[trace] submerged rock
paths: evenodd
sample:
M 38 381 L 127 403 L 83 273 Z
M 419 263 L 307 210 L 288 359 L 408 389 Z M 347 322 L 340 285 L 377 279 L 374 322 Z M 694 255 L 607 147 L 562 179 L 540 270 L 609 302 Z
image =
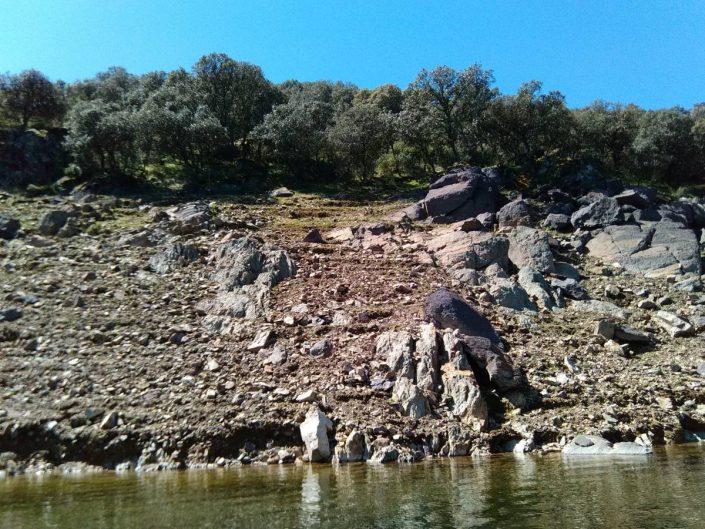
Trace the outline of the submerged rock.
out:
M 621 442 L 613 444 L 607 440 L 601 437 L 592 435 L 579 435 L 564 447 L 562 453 L 567 456 L 615 456 L 648 455 L 654 451 L 651 447 L 645 446 L 632 442 Z

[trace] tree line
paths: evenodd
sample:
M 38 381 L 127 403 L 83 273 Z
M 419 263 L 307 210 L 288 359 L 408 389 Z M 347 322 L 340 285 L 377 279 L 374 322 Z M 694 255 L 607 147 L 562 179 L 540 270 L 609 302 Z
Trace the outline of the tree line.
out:
M 0 119 L 19 128 L 65 127 L 64 147 L 71 160 L 64 172 L 84 180 L 138 179 L 148 174 L 148 168 L 176 167 L 184 178 L 197 183 L 214 176 L 227 178 L 236 162 L 245 161 L 302 179 L 345 179 L 369 182 L 375 179 L 412 179 L 462 163 L 499 166 L 530 181 L 554 178 L 591 166 L 608 175 L 677 186 L 702 181 L 705 174 L 705 104 L 656 110 L 599 101 L 580 109 L 569 109 L 560 91 L 543 92 L 540 81 L 526 82 L 513 94 L 502 94 L 496 86 L 492 71 L 475 64 L 462 71 L 445 66 L 422 71 L 404 90 L 390 83 L 368 90 L 349 83 L 324 81 L 271 83 L 258 66 L 215 53 L 202 57 L 191 69 L 133 75 L 116 66 L 87 80 L 72 83 L 52 82 L 35 69 L 0 77 Z

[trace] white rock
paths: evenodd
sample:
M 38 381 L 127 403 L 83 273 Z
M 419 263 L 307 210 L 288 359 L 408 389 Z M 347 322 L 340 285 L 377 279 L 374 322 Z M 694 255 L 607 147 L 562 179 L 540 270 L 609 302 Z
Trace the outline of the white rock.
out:
M 300 426 L 300 433 L 306 447 L 309 461 L 315 462 L 327 460 L 331 456 L 328 434 L 333 429 L 333 423 L 318 408 L 313 406 L 307 415 L 305 420 Z

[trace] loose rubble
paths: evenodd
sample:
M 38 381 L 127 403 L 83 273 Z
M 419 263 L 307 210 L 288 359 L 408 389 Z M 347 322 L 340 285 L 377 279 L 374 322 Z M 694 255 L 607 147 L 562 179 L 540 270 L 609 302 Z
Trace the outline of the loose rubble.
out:
M 224 201 L 157 204 L 85 193 L 35 198 L 4 195 L 0 198 L 0 382 L 0 476 L 32 472 L 147 471 L 254 464 L 317 463 L 403 463 L 431 457 L 452 457 L 504 451 L 608 456 L 649 455 L 652 445 L 705 440 L 705 299 L 701 275 L 705 208 L 700 201 L 668 201 L 646 188 L 541 190 L 532 195 L 503 197 L 500 174 L 495 168 L 459 168 L 435 180 L 421 202 L 361 204 L 347 199 L 314 197 L 284 190 L 239 204 Z

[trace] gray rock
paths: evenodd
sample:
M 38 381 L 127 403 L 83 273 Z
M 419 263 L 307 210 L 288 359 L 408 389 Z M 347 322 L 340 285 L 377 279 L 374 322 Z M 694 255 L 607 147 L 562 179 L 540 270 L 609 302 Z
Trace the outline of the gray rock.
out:
M 564 447 L 562 453 L 567 456 L 628 456 L 647 455 L 653 452 L 652 448 L 631 442 L 611 443 L 602 437 L 590 435 L 578 436 Z
M 330 355 L 332 351 L 332 345 L 328 339 L 323 339 L 315 343 L 309 350 L 309 354 L 314 357 L 326 357 Z
M 56 235 L 59 231 L 66 223 L 70 216 L 68 212 L 60 210 L 54 210 L 46 213 L 39 219 L 39 232 L 43 235 L 47 236 Z
M 452 402 L 452 413 L 464 423 L 481 428 L 485 423 L 488 417 L 488 410 L 487 405 L 482 395 L 478 384 L 472 371 L 463 371 L 452 369 L 444 369 L 443 377 L 445 397 Z
M 583 300 L 579 301 L 575 301 L 571 303 L 571 308 L 576 311 L 581 312 L 589 312 L 607 315 L 620 320 L 626 319 L 628 315 L 627 311 L 612 303 L 598 300 Z
M 571 217 L 571 223 L 577 228 L 593 229 L 623 223 L 623 215 L 620 209 L 619 204 L 614 198 L 604 197 L 576 211 Z
M 528 293 L 523 289 L 521 285 L 507 278 L 501 277 L 493 277 L 489 284 L 489 292 L 496 304 L 500 306 L 514 310 L 521 311 L 526 310 L 536 312 L 537 308 L 530 298 Z
M 427 216 L 432 217 L 434 222 L 443 222 L 448 223 L 470 218 L 482 213 L 495 211 L 498 198 L 498 192 L 497 179 L 491 174 L 474 167 L 451 171 L 433 183 L 426 197 L 421 201 Z
M 184 266 L 198 259 L 200 255 L 198 248 L 190 244 L 185 244 L 177 243 L 169 246 L 164 250 L 159 252 L 151 257 L 149 261 L 150 270 L 160 274 L 165 274 L 170 272 L 176 268 Z
M 260 317 L 264 314 L 272 287 L 295 274 L 297 267 L 287 252 L 268 244 L 258 242 L 248 236 L 221 244 L 214 254 L 215 270 L 213 278 L 219 286 L 217 298 L 200 303 L 198 307 L 208 313 L 213 313 L 227 317 L 254 319 Z
M 519 369 L 515 368 L 509 356 L 489 340 L 479 336 L 473 336 L 459 335 L 463 350 L 473 366 L 486 374 L 490 384 L 500 391 L 506 391 L 525 388 L 527 384 L 526 379 Z
M 521 286 L 526 292 L 537 304 L 540 307 L 547 310 L 551 310 L 562 307 L 564 303 L 561 297 L 553 293 L 550 286 L 541 273 L 534 269 L 529 267 L 523 267 L 518 274 L 518 281 Z
M 588 298 L 588 293 L 576 280 L 571 278 L 559 279 L 551 279 L 551 287 L 555 289 L 562 296 L 575 300 L 584 300 Z
M 392 400 L 398 404 L 403 415 L 410 417 L 414 419 L 418 419 L 430 413 L 430 406 L 424 394 L 414 383 L 411 379 L 402 376 L 397 378 L 392 393 Z
M 675 314 L 667 311 L 659 310 L 652 317 L 652 321 L 665 330 L 672 338 L 679 337 L 689 336 L 695 333 L 695 330 L 692 325 Z
M 508 203 L 499 210 L 496 215 L 497 221 L 500 227 L 516 227 L 521 225 L 526 226 L 532 226 L 532 213 L 528 204 L 523 200 L 519 199 Z
M 495 221 L 495 215 L 490 212 L 486 212 L 480 214 L 475 217 L 482 225 L 485 230 L 490 230 L 493 228 Z
M 416 378 L 417 386 L 423 391 L 434 393 L 436 392 L 440 384 L 438 339 L 435 327 L 432 323 L 420 325 L 419 333 L 419 337 L 416 341 L 415 350 L 418 360 L 416 368 Z
M 633 186 L 625 190 L 621 193 L 613 197 L 619 205 L 628 205 L 633 206 L 639 209 L 646 209 L 651 207 L 656 196 L 655 190 L 649 188 L 637 186 Z
M 306 416 L 304 422 L 300 424 L 300 433 L 306 448 L 308 459 L 313 462 L 326 461 L 331 455 L 328 434 L 333 430 L 333 422 L 316 406 L 312 406 Z
M 499 337 L 490 322 L 469 304 L 458 295 L 446 289 L 442 288 L 429 295 L 424 303 L 424 313 L 427 320 L 432 322 L 439 328 L 458 329 L 462 334 L 470 336 L 480 336 L 488 339 L 493 343 L 500 343 Z
M 434 253 L 440 265 L 449 268 L 483 269 L 491 264 L 496 263 L 506 270 L 508 263 L 509 242 L 507 238 L 486 232 L 475 232 L 453 231 L 434 238 L 427 243 L 427 249 Z
M 375 464 L 382 464 L 389 463 L 393 462 L 397 460 L 399 456 L 399 452 L 397 448 L 391 445 L 387 446 L 381 447 L 374 451 L 372 457 L 368 461 L 368 463 Z
M 275 198 L 282 197 L 291 197 L 295 194 L 292 191 L 285 187 L 281 187 L 275 189 L 270 192 L 270 196 Z
M 570 220 L 570 217 L 566 214 L 552 213 L 547 216 L 543 222 L 544 227 L 553 229 L 557 231 L 569 231 L 572 227 Z
M 580 279 L 580 273 L 578 269 L 570 263 L 558 261 L 554 261 L 554 267 L 555 269 L 554 274 L 560 277 L 565 278 L 569 278 L 579 282 Z
M 15 238 L 20 228 L 20 222 L 15 218 L 9 216 L 5 214 L 0 214 L 0 239 L 10 240 Z
M 508 257 L 517 268 L 530 267 L 542 273 L 552 273 L 555 269 L 553 255 L 549 243 L 547 234 L 540 230 L 524 226 L 519 226 L 511 232 L 509 238 L 510 242 L 508 254 Z
M 258 331 L 251 343 L 247 347 L 248 351 L 256 352 L 270 345 L 274 341 L 275 335 L 274 331 L 271 329 L 263 329 Z
M 176 233 L 185 234 L 193 233 L 222 225 L 222 221 L 215 216 L 210 206 L 204 202 L 193 202 L 178 205 L 165 211 L 168 218 L 172 225 L 170 229 Z
M 303 242 L 312 243 L 317 243 L 321 244 L 326 242 L 318 229 L 314 228 L 309 231 L 303 239 Z
M 12 322 L 22 318 L 23 314 L 22 310 L 14 307 L 4 309 L 0 310 L 0 322 L 4 321 L 8 322 Z
M 676 274 L 699 274 L 701 266 L 698 241 L 694 232 L 672 223 L 660 222 L 652 226 L 625 225 L 621 226 L 609 226 L 586 244 L 590 254 L 607 263 L 619 263 L 626 271 L 643 274 L 649 277 L 659 277 Z
M 346 439 L 345 444 L 345 449 L 348 462 L 356 462 L 365 460 L 367 457 L 367 448 L 364 434 L 358 430 L 353 430 Z
M 413 372 L 408 372 L 409 368 L 408 366 L 413 360 L 414 341 L 410 333 L 403 331 L 387 331 L 380 334 L 376 342 L 376 352 L 377 356 L 384 359 L 385 363 L 389 366 L 390 370 L 398 374 L 402 373 L 409 378 L 414 378 Z M 405 374 L 403 367 L 407 366 Z

